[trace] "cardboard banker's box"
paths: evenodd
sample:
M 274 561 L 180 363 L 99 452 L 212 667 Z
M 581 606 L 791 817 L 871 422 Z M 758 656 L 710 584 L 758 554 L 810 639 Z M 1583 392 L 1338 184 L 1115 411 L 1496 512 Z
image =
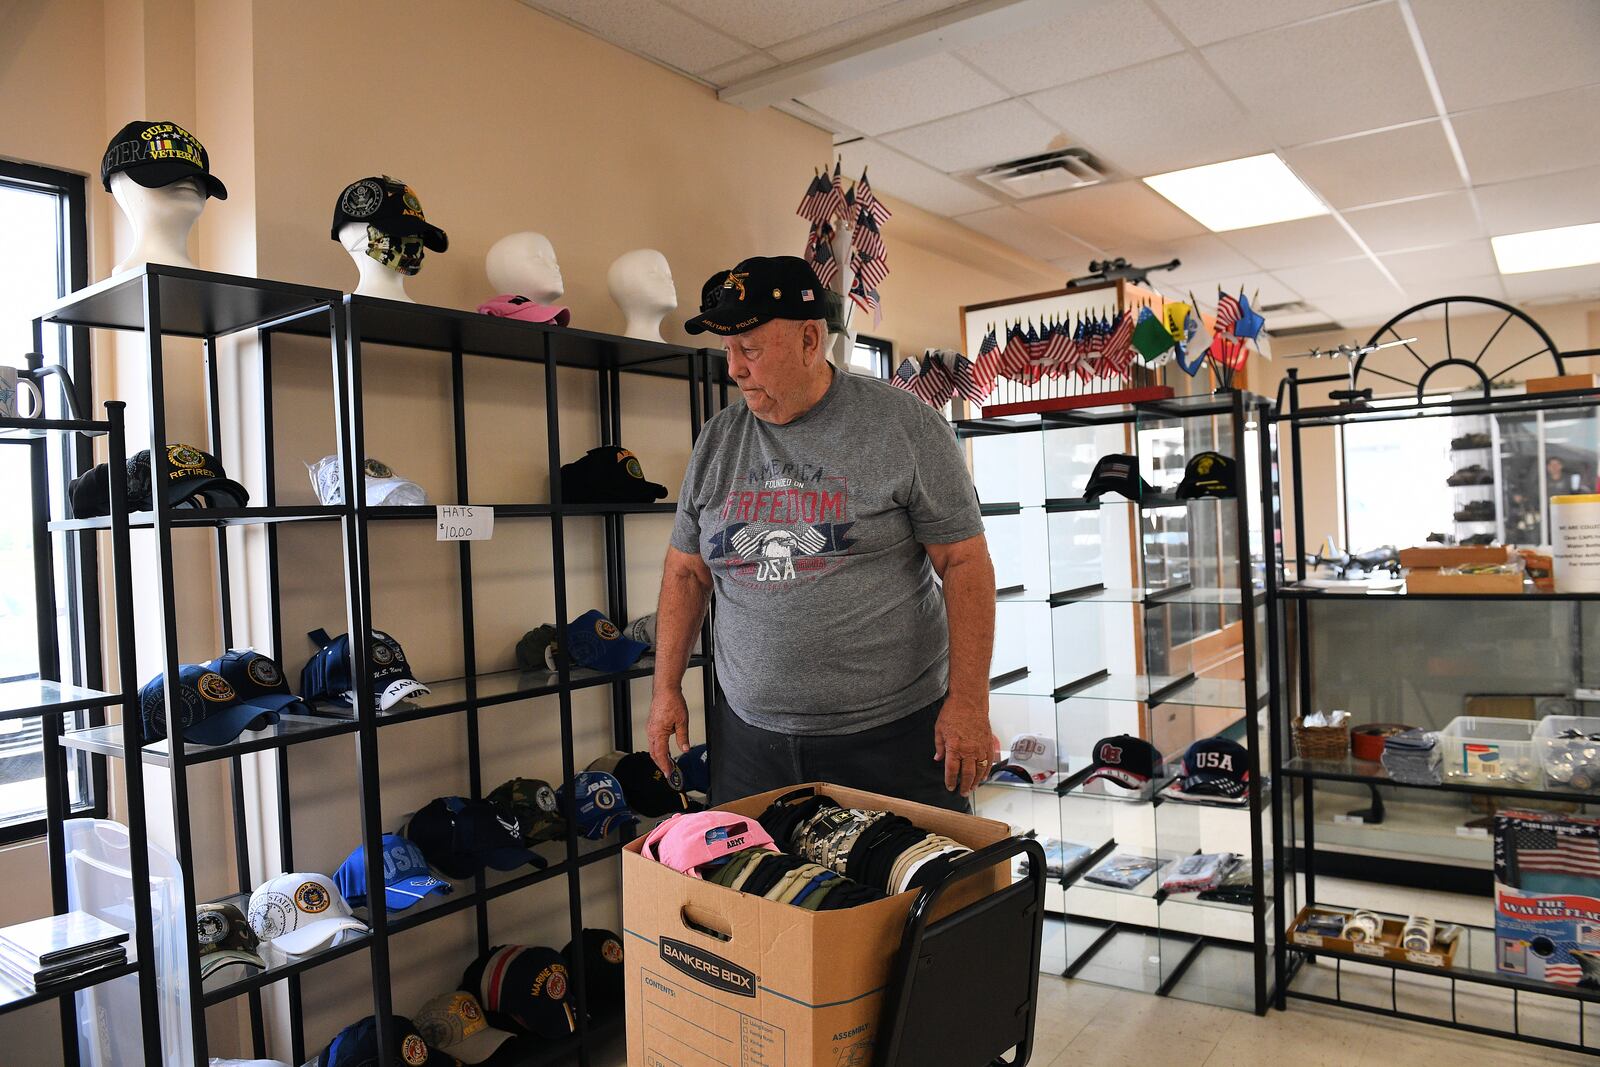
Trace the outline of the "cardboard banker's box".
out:
M 868 1067 L 891 968 L 914 892 L 850 909 L 816 912 L 744 894 L 680 874 L 641 855 L 642 838 L 627 845 L 622 858 L 628 1067 Z M 1006 824 L 846 788 L 816 783 L 816 789 L 847 807 L 891 811 L 926 829 L 978 849 L 1010 836 Z M 1010 880 L 1010 864 L 1001 864 L 947 892 L 935 916 L 1003 888 Z M 722 810 L 755 817 L 788 788 L 718 806 Z

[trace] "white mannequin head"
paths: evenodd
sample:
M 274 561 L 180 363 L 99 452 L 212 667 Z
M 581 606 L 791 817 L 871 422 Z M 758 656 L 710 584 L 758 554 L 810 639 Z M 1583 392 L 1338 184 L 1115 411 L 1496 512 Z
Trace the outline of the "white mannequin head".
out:
M 415 302 L 405 291 L 405 274 L 368 255 L 370 241 L 367 224 L 359 222 L 348 222 L 339 229 L 339 240 L 358 268 L 359 280 L 353 295 L 381 298 L 406 302 Z
M 491 285 L 497 293 L 523 296 L 539 304 L 553 304 L 564 293 L 564 284 L 553 247 L 544 235 L 534 232 L 519 232 L 503 237 L 490 248 L 486 258 L 486 272 Z
M 608 286 L 612 297 L 627 318 L 623 336 L 644 340 L 661 341 L 660 323 L 665 314 L 677 307 L 677 297 L 669 265 L 663 254 L 653 249 L 639 249 L 625 253 L 614 261 L 608 272 Z
M 114 273 L 139 267 L 151 262 L 184 267 L 195 267 L 187 252 L 189 234 L 204 208 L 207 196 L 198 178 L 186 178 L 158 188 L 146 188 L 122 172 L 112 173 L 109 180 L 112 194 L 134 231 L 132 249 L 114 269 Z

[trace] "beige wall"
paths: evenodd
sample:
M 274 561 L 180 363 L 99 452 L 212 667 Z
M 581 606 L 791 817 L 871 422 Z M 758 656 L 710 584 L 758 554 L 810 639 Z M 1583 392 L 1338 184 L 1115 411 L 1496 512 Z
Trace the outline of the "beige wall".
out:
M 0 155 L 91 174 L 92 278 L 103 277 L 129 243 L 125 227 L 98 184 L 98 159 L 110 134 L 131 118 L 173 118 L 204 139 L 231 197 L 209 203 L 192 247 L 201 267 L 341 288 L 353 286 L 356 272 L 327 229 L 334 199 L 347 181 L 382 172 L 408 180 L 452 241 L 408 286 L 418 301 L 470 309 L 489 294 L 482 264 L 486 248 L 504 233 L 533 228 L 551 237 L 561 261 L 575 325 L 603 331 L 621 327 L 604 285 L 607 266 L 624 250 L 654 246 L 671 262 L 682 307 L 665 330 L 676 341 L 704 277 L 748 255 L 799 252 L 807 225 L 792 212 L 807 179 L 831 152 L 828 135 L 775 112 L 751 114 L 718 103 L 710 91 L 509 0 L 312 3 L 307 0 L 25 0 L 0 7 Z M 958 346 L 957 306 L 1055 286 L 1057 271 L 893 199 L 883 323 L 862 328 L 913 355 L 928 345 Z M 447 678 L 463 671 L 456 549 L 434 543 L 425 524 L 389 524 L 373 530 L 374 622 L 399 637 L 422 678 Z M 448 356 L 372 348 L 365 351 L 368 450 L 449 501 L 453 485 Z M 468 360 L 469 466 L 474 501 L 546 500 L 543 373 L 531 365 Z M 478 669 L 509 668 L 517 636 L 554 616 L 548 522 L 504 519 L 493 541 L 474 548 Z M 291 750 L 297 867 L 331 871 L 359 839 L 353 744 L 346 738 Z M 334 451 L 327 346 L 282 339 L 274 348 L 280 501 L 311 498 L 300 464 Z M 293 676 L 308 654 L 307 628 L 344 629 L 338 530 L 318 524 L 287 524 L 281 531 L 284 664 Z M 385 826 L 437 795 L 466 790 L 464 718 L 451 716 L 381 732 Z M 684 386 L 632 379 L 625 383 L 623 440 L 641 454 L 648 476 L 676 490 L 689 454 Z M 546 698 L 482 713 L 485 786 L 517 773 L 560 780 L 556 703 Z M 395 1006 L 405 1012 L 454 983 L 471 954 L 472 920 L 467 913 L 395 938 Z M 258 350 L 251 337 L 221 349 L 226 465 L 260 497 Z M 359 953 L 306 976 L 307 1033 L 314 1046 L 366 1011 L 367 959 Z M 195 779 L 200 898 L 232 890 L 226 773 L 216 764 Z M 564 944 L 565 884 L 556 882 L 493 904 L 490 929 L 495 940 Z M 230 531 L 240 640 L 267 642 L 262 530 Z M 191 534 L 194 565 L 180 582 L 185 659 L 215 655 L 209 535 Z M 601 524 L 579 518 L 566 529 L 570 614 L 604 602 Z M 669 518 L 629 519 L 629 611 L 652 610 Z M 134 401 L 133 424 L 142 426 L 144 380 L 138 338 L 95 337 L 101 393 Z M 278 872 L 270 762 L 246 760 L 255 880 Z M 572 457 L 595 442 L 595 397 L 587 374 L 561 372 L 562 455 Z M 204 439 L 194 346 L 169 347 L 173 435 Z M 18 1062 L 54 1062 L 57 1053 L 47 1007 L 0 1018 L 0 1042 Z M 576 695 L 574 718 L 580 764 L 609 747 L 609 703 L 597 689 Z M 585 912 L 595 924 L 617 925 L 616 873 L 602 864 L 584 876 Z M 43 850 L 28 845 L 0 855 L 0 881 L 38 888 Z M 213 1055 L 246 1051 L 237 1045 L 238 1003 L 212 1012 Z M 43 891 L 0 902 L 0 923 L 32 916 L 44 908 Z M 156 669 L 159 651 L 147 627 L 140 632 L 141 678 Z M 269 999 L 276 1054 L 289 1056 L 279 1004 Z M 632 699 L 641 728 L 650 688 L 635 682 Z

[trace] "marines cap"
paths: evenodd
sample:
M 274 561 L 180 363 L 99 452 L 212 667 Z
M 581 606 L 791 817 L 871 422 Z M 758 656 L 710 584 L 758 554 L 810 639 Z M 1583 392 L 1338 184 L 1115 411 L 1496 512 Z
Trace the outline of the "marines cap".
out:
M 199 905 L 196 910 L 196 928 L 201 977 L 205 978 L 222 967 L 232 965 L 251 966 L 264 969 L 267 965 L 257 951 L 260 942 L 243 912 L 233 903 L 210 903 Z
M 290 955 L 299 955 L 342 941 L 344 932 L 367 933 L 367 925 L 353 915 L 349 905 L 329 878 L 323 874 L 306 872 L 279 875 L 256 888 L 249 900 L 248 920 L 257 937 Z
M 1102 779 L 1129 789 L 1138 789 L 1151 781 L 1158 775 L 1163 764 L 1162 755 L 1148 740 L 1125 734 L 1103 738 L 1095 744 L 1093 751 L 1093 770 L 1084 782 Z
M 563 956 L 551 948 L 514 945 L 495 947 L 469 964 L 463 974 L 460 988 L 476 994 L 489 1019 L 498 1025 L 547 1039 L 567 1037 L 576 1030 L 576 1014 L 572 1004 L 568 967 Z
M 750 257 L 722 275 L 720 285 L 713 276 L 702 290 L 702 312 L 685 322 L 686 333 L 697 334 L 709 331 L 725 336 L 744 333 L 774 319 L 801 320 L 825 319 L 824 288 L 810 264 L 797 256 Z
M 589 450 L 582 458 L 561 467 L 562 498 L 569 503 L 648 503 L 665 498 L 668 494 L 667 487 L 646 480 L 637 457 L 630 450 L 614 445 L 607 445 Z
M 1211 497 L 1234 498 L 1237 494 L 1237 469 L 1233 459 L 1214 451 L 1203 451 L 1192 457 L 1186 465 L 1184 476 L 1176 491 L 1176 496 L 1181 499 Z
M 426 1003 L 415 1015 L 416 1028 L 428 1045 L 468 1064 L 480 1064 L 490 1059 L 505 1042 L 514 1039 L 514 1034 L 490 1025 L 481 1006 L 472 993 L 464 990 L 438 995 Z
M 403 182 L 385 175 L 360 179 L 346 186 L 337 200 L 330 233 L 333 240 L 339 240 L 339 230 L 350 222 L 366 224 L 385 234 L 396 237 L 419 236 L 427 249 L 439 253 L 447 251 L 448 239 L 443 230 L 427 222 L 419 200 L 413 190 Z
M 116 173 L 126 173 L 130 179 L 145 188 L 162 188 L 187 178 L 197 179 L 206 196 L 226 200 L 228 195 L 224 184 L 210 172 L 209 157 L 204 145 L 190 132 L 175 123 L 146 120 L 136 120 L 125 125 L 111 140 L 102 158 L 101 173 L 103 187 L 110 193 L 110 177 Z

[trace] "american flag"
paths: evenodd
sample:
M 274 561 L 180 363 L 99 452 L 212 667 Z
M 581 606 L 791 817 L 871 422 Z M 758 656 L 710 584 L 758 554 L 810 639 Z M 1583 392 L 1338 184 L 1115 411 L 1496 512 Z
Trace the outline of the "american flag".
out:
M 1121 376 L 1126 374 L 1136 355 L 1131 346 L 1131 340 L 1133 316 L 1124 310 L 1117 315 L 1108 338 L 1102 358 L 1102 365 L 1110 375 Z
M 1068 325 L 1058 320 L 1050 326 L 1043 357 L 1046 374 L 1052 378 L 1060 377 L 1067 369 L 1067 361 L 1074 352 Z
M 864 213 L 870 215 L 875 228 L 888 220 L 893 213 L 878 199 L 870 186 L 867 175 L 867 169 L 864 167 L 861 177 L 855 187 L 856 203 Z
M 872 254 L 858 248 L 852 254 L 852 269 L 857 277 L 864 280 L 864 288 L 876 290 L 889 273 L 889 269 L 885 260 L 881 254 Z
M 1512 846 L 1518 873 L 1544 872 L 1549 873 L 1600 876 L 1600 838 L 1584 835 L 1561 834 L 1552 829 L 1520 825 L 1515 831 Z
M 1583 970 L 1580 964 L 1545 963 L 1543 970 L 1544 980 L 1558 984 L 1577 985 L 1583 976 Z
M 1024 338 L 1024 342 L 1028 355 L 1028 365 L 1025 377 L 1027 383 L 1037 383 L 1043 376 L 1044 370 L 1042 362 L 1047 341 L 1041 338 L 1034 324 L 1030 320 Z
M 866 209 L 861 209 L 858 214 L 853 239 L 854 247 L 872 256 L 883 257 L 885 248 L 881 232 Z
M 814 176 L 801 201 L 796 213 L 814 224 L 824 220 L 824 206 L 829 186 L 826 176 L 814 170 Z
M 895 387 L 914 392 L 914 386 L 919 374 L 918 362 L 907 356 L 899 365 L 890 380 Z
M 840 169 L 840 164 L 836 162 L 831 181 L 824 193 L 822 212 L 824 218 L 829 220 L 845 217 L 847 203 L 845 198 Z
M 1020 323 L 1007 326 L 1007 339 L 1003 351 L 1000 366 L 1000 374 L 1014 381 L 1025 383 L 1029 361 L 1029 351 Z
M 917 396 L 932 407 L 942 407 L 953 395 L 956 383 L 951 370 L 945 366 L 937 350 L 930 349 L 924 354 L 921 371 L 913 390 Z
M 987 396 L 990 390 L 980 385 L 973 363 L 967 360 L 964 355 L 956 353 L 953 360 L 953 375 L 955 391 L 972 404 L 980 404 Z
M 1234 324 L 1238 321 L 1240 314 L 1240 306 L 1238 298 L 1225 293 L 1219 289 L 1215 317 L 1217 335 L 1227 334 L 1232 335 Z
M 830 222 L 824 221 L 814 227 L 813 239 L 808 242 L 811 254 L 810 260 L 819 280 L 825 288 L 831 288 L 838 275 L 839 267 L 833 252 L 832 244 L 835 233 Z
M 991 325 L 980 345 L 974 365 L 975 377 L 979 386 L 983 389 L 985 396 L 991 391 L 1000 373 L 1001 361 L 1001 351 L 997 338 L 995 329 Z

